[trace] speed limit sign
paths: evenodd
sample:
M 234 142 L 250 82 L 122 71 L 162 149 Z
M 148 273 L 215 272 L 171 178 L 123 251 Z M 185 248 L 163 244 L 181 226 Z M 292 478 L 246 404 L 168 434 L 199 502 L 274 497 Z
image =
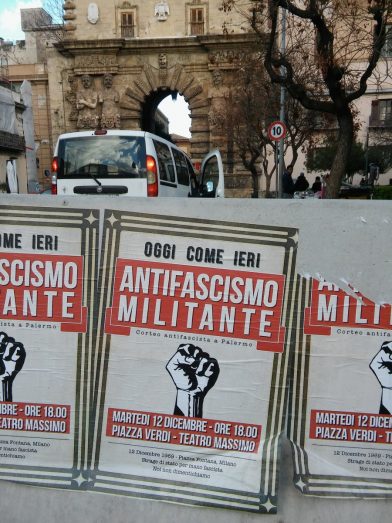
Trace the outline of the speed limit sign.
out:
M 269 125 L 268 130 L 268 137 L 272 140 L 277 141 L 282 139 L 285 138 L 286 134 L 286 127 L 283 121 L 274 121 Z

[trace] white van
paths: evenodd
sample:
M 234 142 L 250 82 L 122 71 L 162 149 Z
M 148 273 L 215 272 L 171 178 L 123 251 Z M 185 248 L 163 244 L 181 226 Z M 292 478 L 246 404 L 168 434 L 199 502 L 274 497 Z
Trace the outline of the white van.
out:
M 97 130 L 68 133 L 60 135 L 56 145 L 52 166 L 52 194 L 67 195 L 116 195 L 162 197 L 168 196 L 185 197 L 189 196 L 202 197 L 224 197 L 224 180 L 222 160 L 218 150 L 210 152 L 203 161 L 201 168 L 201 176 L 198 180 L 192 163 L 185 153 L 171 142 L 149 132 L 117 130 Z

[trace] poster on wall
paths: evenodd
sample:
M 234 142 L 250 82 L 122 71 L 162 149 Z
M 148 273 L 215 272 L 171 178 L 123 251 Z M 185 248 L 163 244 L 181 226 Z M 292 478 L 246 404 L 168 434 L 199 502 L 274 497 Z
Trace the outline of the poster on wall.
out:
M 295 473 L 295 485 L 305 494 L 332 496 L 388 497 L 392 495 L 392 344 L 391 305 L 386 303 L 375 303 L 349 284 L 345 291 L 336 284 L 321 279 L 299 278 L 298 304 L 304 304 L 302 315 L 298 314 L 296 330 L 299 334 L 299 341 L 294 357 L 289 423 L 289 438 L 292 443 Z
M 0 237 L 0 478 L 32 484 L 64 488 L 78 488 L 86 479 L 82 472 L 87 468 L 88 453 L 86 447 L 91 392 L 93 388 L 91 359 L 92 305 L 96 275 L 98 244 L 98 221 L 96 212 L 89 210 L 0 206 Z
M 296 283 L 295 272 L 297 230 L 290 228 L 253 225 L 114 211 L 106 211 L 101 259 L 99 321 L 101 326 L 96 346 L 97 412 L 92 448 L 94 468 L 93 488 L 98 491 L 197 505 L 221 507 L 271 513 L 276 512 L 278 461 L 278 438 L 283 426 L 290 339 L 292 335 L 292 297 Z

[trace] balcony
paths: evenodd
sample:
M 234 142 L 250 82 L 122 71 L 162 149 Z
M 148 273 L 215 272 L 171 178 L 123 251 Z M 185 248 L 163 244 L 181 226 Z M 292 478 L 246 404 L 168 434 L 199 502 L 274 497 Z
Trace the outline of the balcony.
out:
M 19 135 L 0 130 L 0 150 L 16 151 L 20 152 L 25 151 L 25 141 L 24 137 Z

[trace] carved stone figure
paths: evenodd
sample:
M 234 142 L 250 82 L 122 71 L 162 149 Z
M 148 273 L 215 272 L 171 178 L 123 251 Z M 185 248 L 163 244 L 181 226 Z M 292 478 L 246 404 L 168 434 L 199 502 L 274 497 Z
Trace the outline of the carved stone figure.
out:
M 222 85 L 222 75 L 219 69 L 214 69 L 212 73 L 213 81 L 213 83 L 215 87 L 220 87 L 218 86 Z
M 159 66 L 160 69 L 166 69 L 167 67 L 167 55 L 164 53 L 160 53 L 158 58 Z
M 76 107 L 77 95 L 77 81 L 75 76 L 69 75 L 67 80 L 70 88 L 66 91 L 65 95 L 65 99 L 70 105 L 70 109 L 69 120 L 73 121 L 77 121 L 78 117 L 78 112 Z
M 98 100 L 98 96 L 92 84 L 92 78 L 87 74 L 82 76 L 81 81 L 82 85 L 78 91 L 76 97 L 76 107 L 78 111 L 77 128 L 82 129 L 88 128 L 90 129 L 96 127 L 98 122 L 97 106 Z
M 102 128 L 110 129 L 115 128 L 120 128 L 120 123 L 119 102 L 120 98 L 118 92 L 113 87 L 113 77 L 111 73 L 106 73 L 103 78 L 103 87 L 99 96 L 99 101 L 102 105 L 102 109 L 101 124 Z

